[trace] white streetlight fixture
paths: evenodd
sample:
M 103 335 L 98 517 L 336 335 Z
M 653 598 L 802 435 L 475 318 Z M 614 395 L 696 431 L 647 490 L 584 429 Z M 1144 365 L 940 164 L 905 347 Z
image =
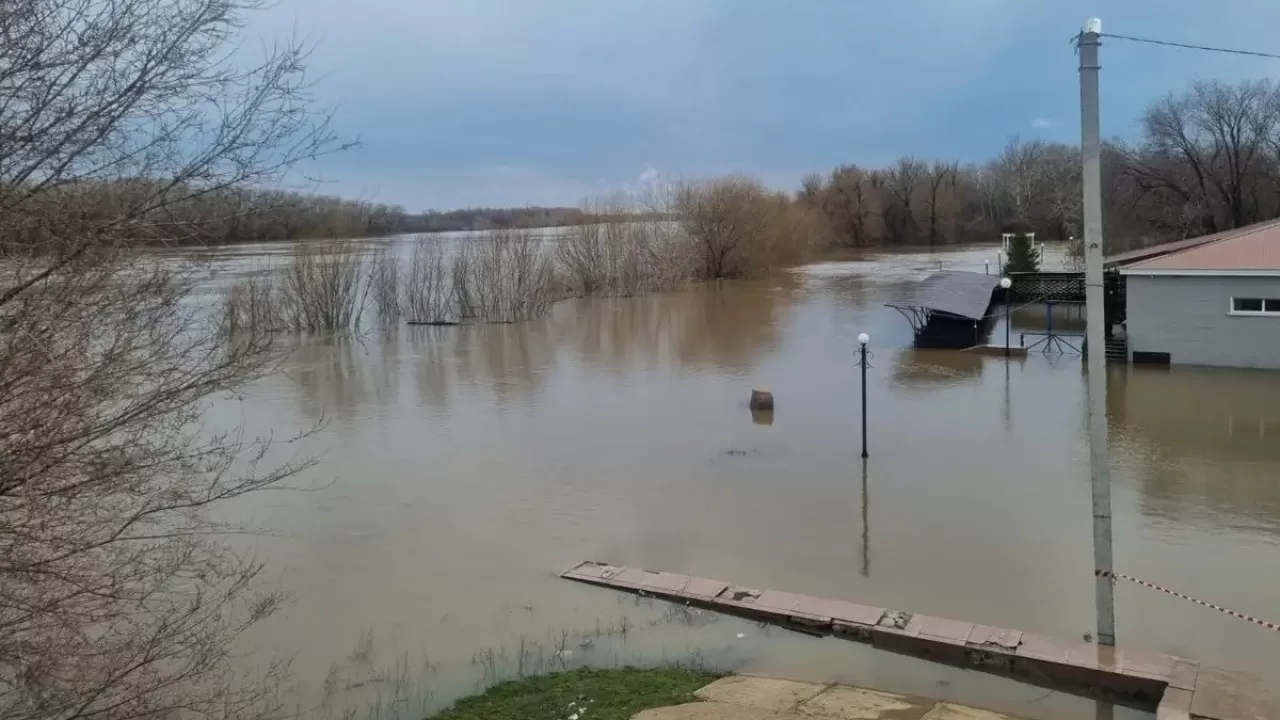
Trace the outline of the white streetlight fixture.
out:
M 858 342 L 862 345 L 865 345 L 869 343 L 869 335 L 865 333 L 860 333 L 857 338 Z

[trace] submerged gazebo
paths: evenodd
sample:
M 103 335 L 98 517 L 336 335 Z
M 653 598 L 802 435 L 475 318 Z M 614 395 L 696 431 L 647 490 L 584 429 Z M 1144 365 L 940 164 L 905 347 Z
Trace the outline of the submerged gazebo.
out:
M 989 309 L 993 301 L 993 294 L 1000 281 L 998 276 L 966 272 L 945 271 L 933 274 L 916 285 L 905 300 L 885 304 L 901 313 L 912 325 L 916 348 L 966 348 L 980 343 L 989 318 Z

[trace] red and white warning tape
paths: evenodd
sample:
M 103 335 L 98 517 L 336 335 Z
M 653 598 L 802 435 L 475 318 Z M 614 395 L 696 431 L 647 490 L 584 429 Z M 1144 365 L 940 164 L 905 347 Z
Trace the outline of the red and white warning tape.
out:
M 1113 579 L 1120 578 L 1194 603 L 1255 624 L 1268 629 L 1280 631 L 1280 624 L 1266 621 L 1211 603 L 1206 602 L 1138 578 L 1111 570 L 1095 570 L 1095 576 Z

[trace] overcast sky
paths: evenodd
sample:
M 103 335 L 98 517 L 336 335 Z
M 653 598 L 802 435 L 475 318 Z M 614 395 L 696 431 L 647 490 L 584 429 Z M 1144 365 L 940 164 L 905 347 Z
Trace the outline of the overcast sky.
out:
M 1076 60 L 1069 40 L 1090 14 L 1102 16 L 1105 32 L 1280 52 L 1280 0 L 723 0 L 282 0 L 254 21 L 254 32 L 308 35 L 318 44 L 310 63 L 319 101 L 336 107 L 336 126 L 344 138 L 360 137 L 362 147 L 309 168 L 324 181 L 315 190 L 423 209 L 467 206 L 574 205 L 589 195 L 636 185 L 655 175 L 692 178 L 734 172 L 752 175 L 779 189 L 794 189 L 805 172 L 828 170 L 839 163 L 882 164 L 904 154 L 969 161 L 990 157 L 1014 134 L 1074 142 L 1078 139 Z M 1150 99 L 1203 78 L 1242 79 L 1280 76 L 1280 62 L 1116 42 L 1103 46 L 1103 134 L 1133 136 L 1137 115 Z

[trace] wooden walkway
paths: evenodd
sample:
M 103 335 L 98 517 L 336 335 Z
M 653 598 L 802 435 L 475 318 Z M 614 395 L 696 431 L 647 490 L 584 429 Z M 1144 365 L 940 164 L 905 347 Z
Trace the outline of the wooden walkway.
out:
M 1158 720 L 1256 720 L 1280 717 L 1280 711 L 1266 703 L 1264 692 L 1244 676 L 1201 668 L 1195 660 L 1132 650 L 1058 641 L 1032 633 L 794 593 L 738 587 L 724 581 L 586 561 L 560 575 L 566 579 L 698 607 L 819 636 L 828 636 L 865 643 L 884 650 L 1015 678 L 1054 689 L 1060 689 L 1156 711 Z

